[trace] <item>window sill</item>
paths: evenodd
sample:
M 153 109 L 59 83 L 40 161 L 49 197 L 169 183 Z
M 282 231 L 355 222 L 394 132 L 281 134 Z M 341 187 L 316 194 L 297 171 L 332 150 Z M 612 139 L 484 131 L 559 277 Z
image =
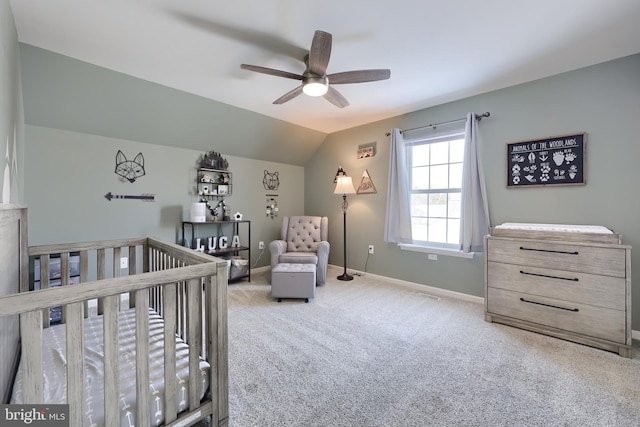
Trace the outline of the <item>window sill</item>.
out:
M 401 250 L 413 251 L 439 255 L 471 259 L 474 258 L 475 252 L 466 253 L 456 250 L 439 248 L 410 244 L 398 244 Z

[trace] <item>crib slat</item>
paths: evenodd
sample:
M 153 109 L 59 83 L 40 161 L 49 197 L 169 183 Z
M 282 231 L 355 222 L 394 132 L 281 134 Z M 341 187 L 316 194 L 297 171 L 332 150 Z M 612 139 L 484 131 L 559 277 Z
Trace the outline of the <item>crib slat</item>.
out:
M 103 280 L 106 276 L 105 248 L 101 248 L 96 251 L 97 263 L 97 280 Z M 103 302 L 101 298 L 98 298 L 97 305 L 97 315 L 103 314 Z
M 40 256 L 40 289 L 45 289 L 49 288 L 50 282 L 50 256 L 48 254 Z M 43 327 L 46 328 L 50 327 L 50 308 L 44 308 L 43 311 Z
M 136 403 L 135 426 L 146 426 L 150 425 L 149 416 L 149 324 L 149 290 L 139 290 L 135 292 L 136 314 Z
M 120 265 L 121 255 L 121 247 L 115 247 L 113 248 L 112 257 L 112 270 L 113 268 L 112 277 L 115 277 L 113 278 L 121 277 L 121 269 Z M 118 302 L 118 311 L 120 306 L 121 297 L 119 297 Z
M 42 363 L 43 359 L 42 332 L 42 311 L 39 310 L 20 314 L 20 319 L 22 343 L 22 362 L 24 379 L 23 380 L 24 390 L 23 388 L 24 401 L 36 404 L 40 404 L 44 403 L 43 378 Z
M 177 306 L 178 326 L 177 332 L 180 337 L 188 344 L 188 338 L 186 335 L 186 325 L 187 323 L 185 317 L 187 311 L 185 299 L 186 299 L 186 284 L 183 280 L 179 284 L 178 296 L 177 300 L 178 304 Z
M 84 251 L 80 251 L 80 257 L 79 259 L 80 263 L 79 268 L 80 268 L 79 272 L 80 276 L 80 283 L 84 283 L 84 282 L 88 281 L 88 268 L 89 270 L 88 264 L 89 260 L 88 259 L 88 253 L 85 249 Z M 88 299 L 84 303 L 84 317 L 87 318 L 89 314 Z
M 136 246 L 129 246 L 128 252 L 129 260 L 129 275 L 133 275 L 137 274 L 137 250 Z
M 134 276 L 132 275 L 138 274 L 137 269 L 137 250 L 136 246 L 129 246 L 129 276 Z M 133 308 L 135 306 L 134 297 L 133 293 L 129 293 L 129 308 Z
M 152 307 L 154 307 L 157 311 L 158 303 L 158 287 L 154 287 L 150 289 L 150 296 L 152 299 L 152 303 L 151 301 Z M 156 252 L 156 256 L 158 257 L 158 263 L 156 267 L 157 270 L 163 271 L 166 269 L 164 263 L 164 254 L 160 253 L 161 252 Z
M 66 317 L 67 377 L 67 401 L 69 404 L 69 409 L 70 425 L 82 425 L 84 412 L 83 408 L 84 354 L 83 310 L 83 303 L 79 302 L 65 306 Z
M 103 303 L 104 311 L 103 326 L 104 342 L 103 340 L 104 354 L 104 404 L 105 426 L 114 426 L 119 424 L 119 359 L 118 355 L 119 339 L 119 320 L 117 306 L 117 296 L 109 296 L 104 298 Z
M 215 290 L 216 294 L 214 311 L 216 318 L 216 330 L 215 335 L 217 344 L 213 353 L 214 357 L 217 357 L 217 372 L 218 376 L 217 380 L 218 394 L 217 398 L 218 404 L 218 419 L 223 420 L 229 418 L 229 397 L 228 392 L 229 388 L 228 365 L 228 288 L 226 284 L 228 283 L 228 271 L 225 264 L 218 264 L 217 269 Z
M 65 252 L 60 254 L 60 280 L 61 286 L 66 286 L 70 284 L 70 279 L 69 275 L 70 271 L 70 266 L 69 259 L 70 261 L 70 256 L 69 252 Z
M 113 249 L 113 277 L 120 277 L 121 275 L 121 269 L 120 265 L 121 255 L 121 247 L 117 247 Z
M 202 329 L 201 325 L 201 304 L 202 290 L 201 279 L 189 279 L 188 286 L 188 325 L 189 347 L 189 407 L 192 411 L 199 406 L 198 383 L 202 380 L 200 376 L 199 362 L 199 358 L 201 346 Z
M 215 283 L 212 283 L 212 277 L 209 276 L 205 278 L 205 289 L 204 300 L 205 310 L 206 340 L 205 344 L 206 348 L 206 359 L 210 365 L 210 380 L 217 383 L 219 364 L 216 357 L 218 346 L 217 295 L 215 288 Z M 217 402 L 219 401 L 219 388 L 212 383 L 210 387 L 210 391 L 212 403 L 212 419 L 220 420 L 220 408 Z
M 69 252 L 65 252 L 60 254 L 60 286 L 68 286 L 70 281 L 69 278 Z M 61 322 L 66 324 L 67 318 L 66 307 L 62 305 L 61 312 Z
M 170 284 L 165 286 L 163 290 L 165 295 L 164 308 L 164 379 L 165 391 L 164 395 L 165 419 L 165 425 L 177 419 L 177 405 L 176 394 L 171 390 L 176 390 L 176 336 L 175 332 L 176 324 L 176 304 L 177 284 Z

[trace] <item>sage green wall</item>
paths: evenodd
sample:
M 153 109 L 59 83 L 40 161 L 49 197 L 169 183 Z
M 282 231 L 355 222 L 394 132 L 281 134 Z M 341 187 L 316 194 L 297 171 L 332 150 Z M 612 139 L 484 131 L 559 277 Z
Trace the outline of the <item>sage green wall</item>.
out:
M 24 118 L 18 42 L 15 24 L 8 0 L 1 0 L 0 5 L 0 203 L 23 203 L 23 195 L 24 127 Z M 8 164 L 10 174 L 5 181 L 5 169 Z M 5 194 L 4 189 L 6 185 L 9 191 Z
M 189 219 L 190 204 L 198 199 L 194 194 L 196 167 L 202 151 L 163 146 L 32 125 L 26 125 L 27 150 L 26 155 L 25 199 L 29 210 L 29 244 L 34 245 L 134 237 L 154 236 L 173 242 L 179 242 L 181 221 Z M 223 155 L 228 160 L 233 179 L 233 194 L 226 198 L 232 214 L 239 212 L 252 222 L 252 265 L 258 260 L 258 240 L 268 242 L 277 237 L 280 229 L 280 218 L 270 219 L 265 216 L 266 200 L 265 194 L 278 194 L 279 215 L 291 215 L 304 211 L 304 172 L 303 167 Z M 129 160 L 141 152 L 144 157 L 146 174 L 132 183 L 122 180 L 114 173 L 116 152 L 121 149 Z M 279 172 L 280 186 L 276 192 L 265 190 L 262 182 L 265 170 Z M 109 193 L 125 195 L 155 194 L 155 202 L 144 202 L 136 200 L 107 200 L 104 196 Z M 269 265 L 269 254 L 266 249 L 257 266 Z
M 26 123 L 35 125 L 68 130 L 154 144 L 206 151 L 214 149 L 226 155 L 298 165 L 304 165 L 323 141 L 326 134 L 188 93 L 123 74 L 26 44 L 20 44 L 20 51 L 24 89 Z
M 604 225 L 622 234 L 624 243 L 635 247 L 632 256 L 633 269 L 640 272 L 640 199 L 638 195 L 640 147 L 637 125 L 640 114 L 640 54 L 423 110 L 330 135 L 305 168 L 306 184 L 305 211 L 330 216 L 330 263 L 342 266 L 342 216 L 339 196 L 333 195 L 333 178 L 340 163 L 358 184 L 364 170 L 368 170 L 377 189 L 377 195 L 349 195 L 348 226 L 348 268 L 364 270 L 369 243 L 375 245 L 375 254 L 369 257 L 367 272 L 483 297 L 483 254 L 478 254 L 471 260 L 439 255 L 438 261 L 429 261 L 426 254 L 400 250 L 396 245 L 383 243 L 383 236 L 388 173 L 389 143 L 385 133 L 394 127 L 409 128 L 464 117 L 468 111 L 491 112 L 491 117 L 480 122 L 479 129 L 492 225 L 508 222 L 530 222 Z M 581 186 L 542 187 L 506 189 L 506 143 L 572 133 L 587 132 L 587 185 Z M 640 331 L 640 279 L 633 284 L 633 327 Z M 356 160 L 357 145 L 377 142 L 377 156 L 366 159 Z

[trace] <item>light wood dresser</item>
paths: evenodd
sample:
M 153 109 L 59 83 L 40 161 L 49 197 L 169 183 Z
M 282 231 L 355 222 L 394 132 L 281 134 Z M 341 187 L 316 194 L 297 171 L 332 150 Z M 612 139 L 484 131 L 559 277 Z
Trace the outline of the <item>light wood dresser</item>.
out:
M 602 227 L 578 226 L 559 226 L 536 224 L 518 227 L 516 223 L 492 228 L 490 235 L 485 237 L 485 321 L 505 324 L 615 352 L 624 357 L 631 358 L 631 247 L 622 244 L 621 236 Z

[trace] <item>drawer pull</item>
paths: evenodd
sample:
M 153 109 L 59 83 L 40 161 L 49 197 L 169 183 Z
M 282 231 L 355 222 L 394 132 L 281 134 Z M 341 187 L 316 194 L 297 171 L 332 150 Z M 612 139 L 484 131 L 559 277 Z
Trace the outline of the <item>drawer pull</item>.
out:
M 533 251 L 564 254 L 573 255 L 579 255 L 579 251 L 574 251 L 570 252 L 568 251 L 548 250 L 543 249 L 529 248 L 521 246 L 519 250 Z
M 569 281 L 573 281 L 577 282 L 580 280 L 577 278 L 567 278 L 563 277 L 540 274 L 539 274 L 527 272 L 520 270 L 521 275 L 522 274 L 535 276 L 548 278 L 564 280 Z
M 521 297 L 520 301 L 528 303 L 540 305 L 558 309 L 560 309 L 573 312 L 577 312 L 580 310 L 577 308 L 572 308 L 574 309 L 562 307 L 549 304 L 542 303 L 525 299 Z

